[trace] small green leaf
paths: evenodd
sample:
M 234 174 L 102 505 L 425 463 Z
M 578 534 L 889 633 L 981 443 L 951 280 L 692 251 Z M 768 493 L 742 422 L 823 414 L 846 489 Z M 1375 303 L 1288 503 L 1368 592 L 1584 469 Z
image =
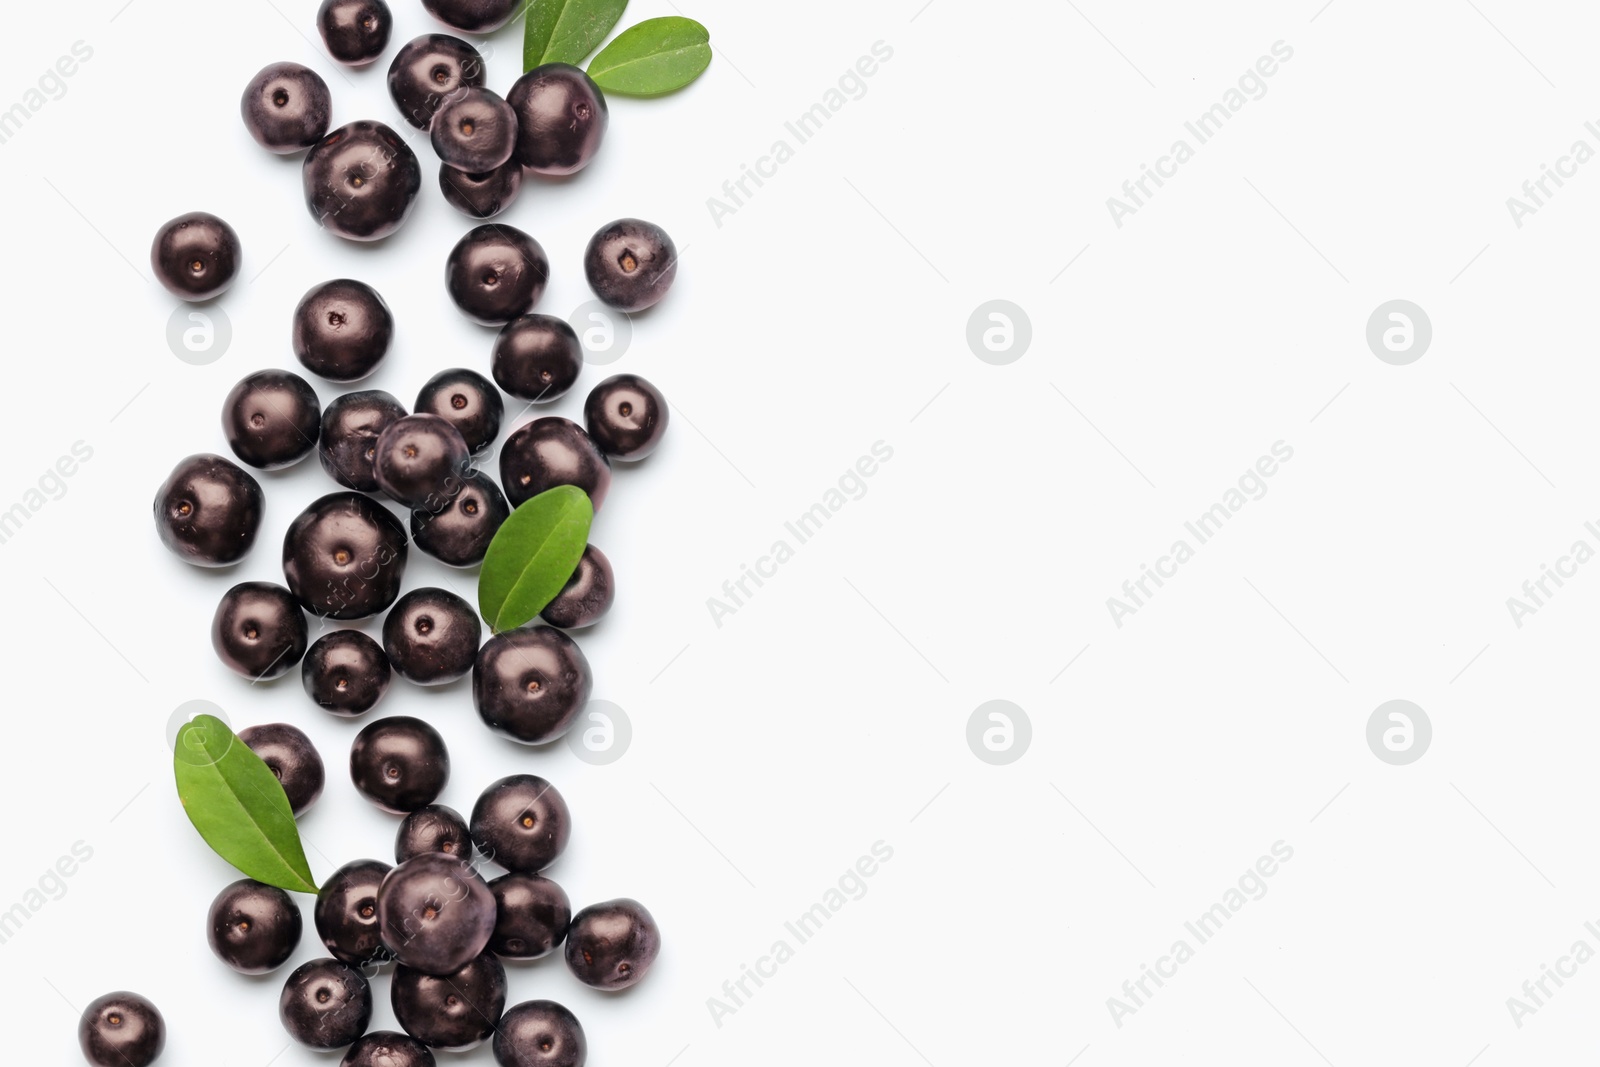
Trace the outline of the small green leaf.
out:
M 674 16 L 650 19 L 630 27 L 617 37 L 591 61 L 587 72 L 605 92 L 636 96 L 657 96 L 679 89 L 696 79 L 710 64 L 712 56 L 707 28 L 692 19 Z
M 532 0 L 528 7 L 524 35 L 524 71 L 544 64 L 557 62 L 577 65 L 588 56 L 618 22 L 627 4 L 627 0 Z
M 174 751 L 174 769 L 179 798 L 191 822 L 210 847 L 246 876 L 289 891 L 317 893 L 287 796 L 274 772 L 217 717 L 200 714 L 179 730 Z
M 479 576 L 479 605 L 481 614 L 496 634 L 532 621 L 564 587 L 579 563 L 587 541 L 594 510 L 586 492 L 570 484 L 552 488 L 522 503 L 500 527 L 485 553 Z

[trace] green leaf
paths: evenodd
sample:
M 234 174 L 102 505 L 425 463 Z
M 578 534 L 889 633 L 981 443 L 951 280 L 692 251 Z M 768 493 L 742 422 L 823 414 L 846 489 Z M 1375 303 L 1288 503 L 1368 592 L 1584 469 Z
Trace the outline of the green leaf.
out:
M 516 628 L 533 620 L 564 586 L 574 572 L 585 548 L 594 512 L 588 494 L 573 485 L 554 486 L 521 504 L 499 528 L 485 554 L 479 577 L 479 610 L 495 634 Z
M 657 96 L 679 89 L 696 79 L 710 64 L 712 56 L 707 28 L 692 19 L 673 16 L 647 20 L 625 30 L 591 61 L 587 72 L 605 92 L 637 96 Z
M 180 729 L 175 744 L 174 767 L 178 794 L 187 815 L 201 836 L 220 856 L 250 878 L 287 890 L 314 894 L 319 890 L 312 878 L 291 808 L 281 784 L 269 767 L 217 717 L 200 714 Z
M 588 56 L 618 22 L 627 4 L 627 0 L 532 0 L 528 7 L 524 35 L 524 71 L 544 64 L 558 62 L 576 65 Z

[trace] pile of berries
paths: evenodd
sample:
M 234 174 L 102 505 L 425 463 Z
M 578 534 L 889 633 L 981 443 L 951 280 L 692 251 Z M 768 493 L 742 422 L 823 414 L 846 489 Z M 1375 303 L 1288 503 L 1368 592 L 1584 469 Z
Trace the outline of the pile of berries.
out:
M 612 563 L 592 544 L 540 622 L 488 638 L 472 605 L 443 588 L 401 590 L 410 546 L 453 567 L 476 567 L 512 509 L 556 485 L 579 486 L 599 510 L 609 489 L 612 462 L 641 460 L 656 450 L 669 421 L 665 397 L 638 375 L 618 374 L 594 386 L 584 406 L 584 423 L 540 417 L 514 431 L 499 448 L 499 481 L 475 465 L 492 454 L 506 413 L 501 393 L 532 403 L 553 402 L 576 386 L 584 362 L 581 341 L 565 320 L 533 312 L 551 273 L 545 250 L 528 234 L 498 223 L 470 229 L 446 256 L 446 293 L 468 319 L 498 328 L 487 375 L 465 368 L 446 368 L 423 383 L 411 411 L 383 390 L 346 391 L 324 405 L 306 377 L 266 368 L 239 380 L 221 405 L 222 432 L 238 463 L 208 451 L 180 460 L 154 497 L 155 528 L 166 547 L 190 565 L 228 568 L 251 552 L 263 519 L 263 487 L 245 467 L 276 471 L 315 455 L 336 485 L 291 521 L 282 542 L 283 583 L 241 582 L 224 593 L 212 621 L 212 645 L 225 666 L 256 683 L 299 669 L 305 692 L 326 713 L 350 719 L 372 711 L 396 676 L 427 687 L 471 676 L 473 704 L 490 730 L 529 746 L 561 738 L 579 718 L 592 690 L 591 666 L 567 631 L 595 624 L 615 600 Z M 345 1048 L 344 1067 L 418 1067 L 435 1063 L 431 1049 L 462 1051 L 489 1040 L 503 1067 L 582 1067 L 587 1046 L 580 1022 L 562 1005 L 542 999 L 507 1007 L 504 959 L 533 960 L 562 949 L 571 974 L 596 989 L 621 990 L 643 979 L 661 948 L 657 923 L 639 902 L 621 898 L 572 911 L 566 893 L 542 873 L 567 847 L 572 821 L 561 792 L 540 776 L 514 773 L 485 788 L 468 818 L 436 802 L 451 774 L 445 739 L 427 721 L 393 715 L 370 722 L 355 736 L 348 761 L 355 790 L 383 810 L 400 816 L 392 864 L 369 858 L 346 863 L 324 881 L 313 909 L 314 928 L 328 955 L 295 968 L 281 989 L 280 1020 L 294 1040 L 318 1050 Z M 467 41 L 432 33 L 403 45 L 389 67 L 387 87 L 404 121 L 429 133 L 446 201 L 477 220 L 505 211 L 531 176 L 570 176 L 594 158 L 609 122 L 605 97 L 582 69 L 555 63 L 526 72 L 503 97 L 485 87 L 484 59 Z M 240 106 L 255 141 L 274 154 L 302 152 L 304 201 L 321 227 L 343 239 L 379 241 L 409 216 L 423 183 L 417 155 L 383 122 L 355 121 L 330 132 L 331 93 L 310 68 L 287 62 L 269 65 L 248 82 Z M 394 314 L 372 286 L 339 278 L 313 286 L 292 310 L 291 348 L 307 372 L 330 383 L 357 383 L 380 367 L 395 337 Z M 217 958 L 245 975 L 282 967 L 302 940 L 302 913 L 288 892 L 247 878 L 224 888 L 211 906 L 206 935 Z M 586 277 L 600 301 L 630 314 L 661 301 L 676 276 L 676 248 L 660 226 L 625 217 L 600 228 L 582 256 Z M 206 302 L 227 291 L 243 261 L 238 234 L 218 216 L 196 211 L 162 225 L 150 251 L 157 278 L 180 299 Z M 81 1050 L 96 1067 L 145 1067 L 160 1055 L 166 1032 L 160 1012 L 141 995 L 117 991 L 92 1002 L 79 1023 Z M 273 770 L 298 818 L 326 786 L 323 761 L 304 732 L 286 722 L 249 727 L 237 735 Z M 352 67 L 374 63 L 388 47 L 393 21 L 384 0 L 323 0 L 317 27 L 331 57 Z M 490 32 L 520 10 L 520 0 L 423 0 L 434 17 L 463 32 Z M 373 978 L 392 961 L 391 1002 L 404 1033 L 369 1032 Z M 312 644 L 307 614 L 329 621 L 366 620 L 385 612 L 380 642 L 357 629 L 329 629 Z M 507 872 L 486 881 L 476 866 L 485 860 Z

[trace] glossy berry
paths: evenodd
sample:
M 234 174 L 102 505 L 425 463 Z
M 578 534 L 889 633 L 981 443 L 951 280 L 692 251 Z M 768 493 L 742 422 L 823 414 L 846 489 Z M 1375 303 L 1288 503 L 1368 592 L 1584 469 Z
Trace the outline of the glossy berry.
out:
M 391 96 L 404 119 L 418 129 L 428 129 L 436 111 L 444 101 L 463 88 L 484 86 L 486 77 L 486 68 L 481 54 L 467 42 L 446 34 L 427 34 L 415 38 L 400 49 L 387 72 L 387 84 Z
M 460 679 L 472 670 L 481 640 L 481 623 L 476 609 L 461 597 L 444 589 L 420 588 L 405 594 L 390 611 L 385 620 L 383 631 L 384 648 L 396 674 L 417 685 L 439 685 Z
M 313 916 L 318 936 L 330 955 L 336 959 L 357 966 L 379 963 L 389 960 L 391 955 L 381 938 L 377 903 L 379 887 L 393 867 L 376 859 L 363 859 L 344 864 L 325 880 L 317 895 Z
M 493 346 L 491 370 L 497 385 L 511 396 L 534 403 L 550 402 L 566 394 L 578 380 L 583 366 L 583 349 L 576 332 L 566 321 L 550 315 L 530 314 L 513 319 L 502 328 Z
M 394 320 L 389 308 L 378 292 L 366 283 L 349 279 L 337 279 L 319 284 L 305 293 L 293 313 L 291 345 L 302 364 L 313 373 L 334 382 L 351 382 L 366 377 L 375 371 L 389 350 L 394 334 Z
M 407 1033 L 425 1044 L 437 1049 L 458 1052 L 474 1048 L 492 1035 L 504 1009 L 507 991 L 504 967 L 493 954 L 483 953 L 452 973 L 438 977 L 404 965 L 397 967 L 391 986 L 391 1004 L 398 1022 Z
M 302 186 L 308 210 L 323 228 L 338 236 L 356 241 L 375 241 L 394 233 L 410 214 L 421 187 L 421 166 L 413 150 L 389 127 L 381 123 L 363 120 L 347 124 L 329 133 L 307 154 L 302 171 Z
M 483 855 L 511 871 L 534 874 L 550 865 L 566 847 L 571 833 L 571 816 L 563 797 L 551 783 L 536 775 L 518 774 L 495 781 L 481 794 L 472 811 L 470 829 L 474 843 Z
M 643 459 L 651 454 L 659 444 L 667 428 L 670 415 L 665 398 L 655 386 L 637 374 L 619 374 L 602 381 L 590 392 L 585 405 L 585 420 L 587 432 L 598 448 L 611 459 L 631 462 Z
M 500 455 L 501 483 L 513 508 L 552 487 L 565 484 L 574 485 L 588 493 L 595 511 L 599 510 L 610 487 L 611 471 L 608 462 L 580 426 L 564 418 L 551 416 L 534 420 L 512 433 L 502 447 Z
M 487 224 L 468 231 L 453 248 L 447 260 L 445 278 L 447 291 L 458 308 L 472 320 L 484 325 L 500 326 L 530 311 L 542 295 L 549 277 L 548 259 L 539 243 L 527 234 L 509 226 Z
M 517 138 L 517 119 L 510 107 L 498 94 L 486 88 L 470 87 L 462 90 L 445 101 L 438 109 L 430 126 L 430 140 L 436 154 L 443 164 L 471 173 L 482 173 L 494 170 L 510 161 Z
M 331 120 L 332 100 L 329 88 L 321 76 L 301 64 L 290 62 L 280 62 L 267 65 L 250 80 L 241 96 L 240 110 L 246 129 L 260 146 L 275 154 L 290 154 L 312 147 L 327 133 Z
M 254 681 L 272 680 L 286 674 L 299 663 L 306 650 L 308 638 L 308 626 L 300 605 L 287 589 L 272 583 L 245 582 L 234 586 L 224 594 L 214 615 L 212 626 L 212 644 L 219 658 L 230 670 Z
M 551 626 L 515 629 L 492 637 L 483 645 L 473 669 L 473 700 L 480 716 L 492 731 L 525 744 L 544 744 L 566 734 L 587 702 L 593 686 L 590 666 L 575 641 Z
M 151 247 L 150 261 L 157 280 L 172 294 L 186 301 L 196 302 L 212 299 L 230 287 L 236 277 L 243 255 L 238 235 L 229 224 L 215 215 L 196 211 L 171 219 L 158 230 Z
M 298 375 L 283 370 L 262 370 L 247 376 L 236 384 L 225 399 L 222 416 L 223 429 L 232 450 L 241 461 L 258 469 L 277 470 L 298 463 L 315 449 L 320 431 L 321 412 L 319 399 L 311 385 Z
M 450 566 L 468 567 L 480 564 L 494 535 L 510 513 L 510 507 L 499 487 L 486 473 L 474 471 L 463 479 L 461 490 L 436 510 L 418 509 L 412 511 L 410 524 L 413 540 L 420 551 Z
M 444 805 L 429 805 L 409 813 L 402 821 L 396 837 L 395 850 L 396 863 L 402 863 L 419 855 L 431 853 L 439 853 L 461 859 L 470 859 L 472 846 L 468 824 L 458 812 Z
M 587 1056 L 587 1044 L 583 1028 L 572 1012 L 560 1004 L 549 1000 L 534 1000 L 515 1005 L 506 1012 L 497 1028 L 493 1043 L 493 1052 L 498 1067 L 584 1067 Z
M 203 567 L 227 567 L 241 560 L 251 550 L 259 530 L 264 505 L 261 486 L 248 472 L 219 455 L 203 453 L 186 457 L 175 466 L 155 496 L 153 509 L 158 535 L 166 547 L 183 561 Z
M 423 0 L 423 6 L 438 20 L 454 28 L 467 32 L 482 34 L 489 33 L 501 27 L 517 13 L 520 7 L 519 0 Z
M 351 747 L 350 768 L 352 780 L 358 792 L 380 808 L 394 814 L 404 814 L 433 803 L 449 780 L 450 760 L 443 738 L 433 727 L 422 720 L 406 716 L 392 716 L 369 723 L 356 737 Z
M 366 66 L 378 59 L 387 47 L 393 28 L 393 16 L 384 0 L 323 0 L 317 14 L 317 27 L 329 55 L 338 62 L 354 67 Z
M 334 630 L 319 638 L 309 649 L 302 664 L 302 683 L 309 697 L 323 709 L 335 715 L 349 717 L 361 715 L 375 706 L 389 687 L 392 671 L 386 655 L 376 641 L 357 630 Z
M 362 1037 L 348 1049 L 339 1067 L 436 1067 L 436 1060 L 432 1052 L 424 1044 L 405 1034 L 392 1031 L 375 1031 Z
M 606 100 L 595 82 L 581 69 L 564 63 L 550 63 L 535 68 L 520 77 L 506 98 L 516 115 L 519 132 L 515 158 L 527 169 L 546 176 L 560 176 L 575 173 L 590 162 L 602 142 L 609 121 Z
M 556 882 L 537 874 L 511 872 L 489 881 L 489 887 L 497 903 L 497 922 L 488 948 L 504 959 L 531 960 L 548 955 L 564 938 L 571 919 L 570 903 L 566 894 Z
M 283 567 L 287 586 L 303 606 L 313 614 L 343 620 L 366 618 L 387 609 L 398 597 L 408 553 L 406 531 L 392 513 L 372 498 L 353 492 L 336 492 L 317 499 L 296 517 L 286 531 L 283 548 Z
M 78 1040 L 84 1058 L 91 1067 L 148 1067 L 159 1057 L 165 1046 L 166 1030 L 164 1019 L 153 1003 L 137 993 L 118 991 L 98 997 L 83 1010 L 78 1027 Z
M 677 267 L 677 250 L 669 235 L 659 226 L 639 219 L 623 218 L 602 227 L 589 242 L 584 259 L 586 277 L 593 291 L 602 302 L 626 312 L 637 312 L 653 306 L 663 298 L 673 283 Z
M 475 456 L 490 449 L 498 435 L 504 412 L 504 403 L 493 382 L 474 371 L 462 367 L 441 371 L 426 382 L 418 395 L 415 407 L 417 413 L 435 414 L 449 422 L 460 432 L 469 449 Z
M 498 215 L 513 203 L 520 192 L 523 181 L 523 168 L 513 157 L 499 168 L 483 173 L 469 173 L 441 164 L 439 183 L 445 199 L 452 207 L 473 218 L 483 219 Z
M 541 618 L 550 625 L 567 629 L 583 628 L 594 624 L 608 612 L 614 600 L 614 574 L 608 559 L 598 548 L 591 544 L 586 546 L 575 571 L 561 591 L 546 606 L 541 613 Z
M 410 508 L 433 508 L 450 499 L 460 489 L 464 475 L 470 468 L 470 450 L 460 432 L 448 421 L 436 415 L 419 413 L 396 420 L 384 429 L 375 445 L 374 474 L 379 487 L 391 498 Z
M 486 946 L 495 926 L 495 900 L 483 880 L 466 860 L 437 852 L 421 854 L 399 865 L 384 880 L 378 896 L 380 930 L 385 944 L 404 967 L 428 974 L 449 975 L 470 963 Z M 422 1037 L 408 1025 L 407 1032 Z
M 225 887 L 212 904 L 208 916 L 207 937 L 211 950 L 224 963 L 243 974 L 262 974 L 272 971 L 287 961 L 299 945 L 304 925 L 300 910 L 288 893 L 281 889 L 250 879 L 242 879 Z
M 294 816 L 299 817 L 321 796 L 325 782 L 325 769 L 321 758 L 308 736 L 295 726 L 283 723 L 274 723 L 251 726 L 240 730 L 237 735 L 273 772 L 283 787 Z
M 318 447 L 318 458 L 325 471 L 340 485 L 365 492 L 379 491 L 374 469 L 377 438 L 387 426 L 407 415 L 407 411 L 394 396 L 381 390 L 365 390 L 342 394 L 331 401 L 323 411 Z
M 643 979 L 660 952 L 660 931 L 649 911 L 634 899 L 620 898 L 584 908 L 574 916 L 565 945 L 565 957 L 569 970 L 584 984 L 603 990 L 621 990 Z
M 279 1008 L 280 1019 L 289 1036 L 302 1045 L 317 1050 L 330 1050 L 349 1045 L 365 1033 L 372 1014 L 371 991 L 366 978 L 351 965 L 335 959 L 317 959 L 304 964 L 291 973 L 280 995 Z

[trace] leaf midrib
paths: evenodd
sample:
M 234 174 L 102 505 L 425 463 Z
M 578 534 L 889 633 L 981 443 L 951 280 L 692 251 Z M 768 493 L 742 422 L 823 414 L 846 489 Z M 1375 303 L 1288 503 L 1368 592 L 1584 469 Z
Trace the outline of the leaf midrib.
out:
M 600 75 L 611 75 L 634 66 L 682 56 L 703 49 L 709 51 L 710 47 L 708 42 L 697 42 L 690 45 L 669 50 L 651 52 L 645 55 L 623 61 L 612 66 L 601 67 L 591 64 L 590 71 L 591 76 Z
M 581 0 L 561 0 L 555 21 L 537 59 L 536 66 L 555 61 L 550 56 L 558 51 L 558 45 L 564 45 L 567 41 L 581 37 L 585 22 L 594 23 L 594 14 L 572 14 L 580 5 Z M 611 17 L 605 28 L 606 33 L 619 22 L 627 4 L 627 0 L 623 0 L 616 8 L 615 15 Z M 585 50 L 584 54 L 577 57 L 571 62 L 579 62 L 604 38 L 604 32 Z
M 296 867 L 295 860 L 305 864 L 306 860 L 303 847 L 298 849 L 298 856 L 286 854 L 265 827 L 253 817 L 241 794 L 225 776 L 222 779 L 235 803 L 246 818 L 262 831 L 262 835 L 274 857 L 276 857 L 290 876 L 296 881 L 309 886 L 309 892 L 316 892 L 318 887 L 307 882 L 300 874 Z M 271 804 L 271 797 L 252 783 L 252 788 L 267 801 L 268 809 L 276 813 L 276 806 Z M 298 828 L 296 827 L 296 842 L 298 842 Z

